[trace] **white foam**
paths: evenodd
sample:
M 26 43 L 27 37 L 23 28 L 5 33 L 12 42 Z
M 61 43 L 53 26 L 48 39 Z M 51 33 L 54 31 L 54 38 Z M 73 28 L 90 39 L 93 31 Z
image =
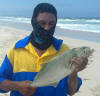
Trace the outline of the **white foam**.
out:
M 94 19 L 96 18 L 92 19 L 88 19 L 82 18 L 83 19 L 78 18 L 80 19 L 76 18 L 78 19 L 64 18 L 66 19 L 61 18 L 59 20 L 58 18 L 57 26 L 59 26 L 61 28 L 74 30 L 89 31 L 93 32 L 100 33 L 100 19 Z M 3 21 L 9 21 L 13 22 L 26 23 L 31 24 L 31 18 L 19 17 L 8 17 L 0 16 L 0 20 Z

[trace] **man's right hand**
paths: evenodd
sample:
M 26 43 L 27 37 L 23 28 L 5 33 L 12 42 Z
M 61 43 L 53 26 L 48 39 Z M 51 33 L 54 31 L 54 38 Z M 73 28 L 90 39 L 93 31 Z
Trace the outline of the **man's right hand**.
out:
M 36 89 L 36 88 L 31 86 L 30 83 L 30 81 L 23 81 L 21 82 L 17 82 L 17 91 L 19 91 L 22 95 L 27 96 L 31 96 L 35 93 Z

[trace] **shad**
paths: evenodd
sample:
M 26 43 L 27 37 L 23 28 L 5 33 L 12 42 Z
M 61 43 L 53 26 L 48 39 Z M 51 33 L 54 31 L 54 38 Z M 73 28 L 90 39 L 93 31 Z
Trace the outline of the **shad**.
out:
M 44 65 L 44 66 L 36 76 L 34 80 L 31 84 L 31 86 L 35 87 L 46 86 L 52 86 L 56 87 L 56 86 L 60 80 L 64 78 L 64 77 L 68 75 L 73 71 L 75 67 L 73 63 L 72 64 L 71 60 L 73 57 L 77 57 L 78 59 L 82 60 L 83 57 L 88 58 L 92 55 L 93 51 L 94 50 L 88 47 L 81 47 L 79 48 L 74 48 L 64 53 L 63 54 L 56 57 L 52 60 Z

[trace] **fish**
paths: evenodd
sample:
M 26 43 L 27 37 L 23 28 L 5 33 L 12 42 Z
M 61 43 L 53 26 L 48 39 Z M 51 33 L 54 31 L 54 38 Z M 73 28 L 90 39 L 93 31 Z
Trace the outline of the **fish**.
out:
M 75 66 L 73 62 L 70 60 L 74 57 L 76 57 L 80 60 L 82 60 L 84 58 L 90 59 L 88 58 L 91 57 L 93 52 L 94 52 L 94 49 L 91 48 L 86 46 L 82 46 L 82 47 L 73 48 L 68 51 L 67 51 L 62 54 L 58 56 L 57 56 L 53 59 L 47 63 L 45 63 L 43 67 L 40 71 L 41 72 L 38 72 L 36 76 L 32 82 L 31 81 L 31 86 L 36 87 L 48 86 L 52 86 L 56 87 L 60 80 L 61 80 L 67 76 L 68 75 L 72 73 L 75 68 Z

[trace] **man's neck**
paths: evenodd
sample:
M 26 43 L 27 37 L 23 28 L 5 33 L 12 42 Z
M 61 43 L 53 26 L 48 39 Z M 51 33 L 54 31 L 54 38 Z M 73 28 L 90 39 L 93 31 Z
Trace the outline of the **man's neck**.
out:
M 37 53 L 39 57 L 40 56 L 47 50 L 42 50 L 38 49 L 35 47 L 34 48 Z

